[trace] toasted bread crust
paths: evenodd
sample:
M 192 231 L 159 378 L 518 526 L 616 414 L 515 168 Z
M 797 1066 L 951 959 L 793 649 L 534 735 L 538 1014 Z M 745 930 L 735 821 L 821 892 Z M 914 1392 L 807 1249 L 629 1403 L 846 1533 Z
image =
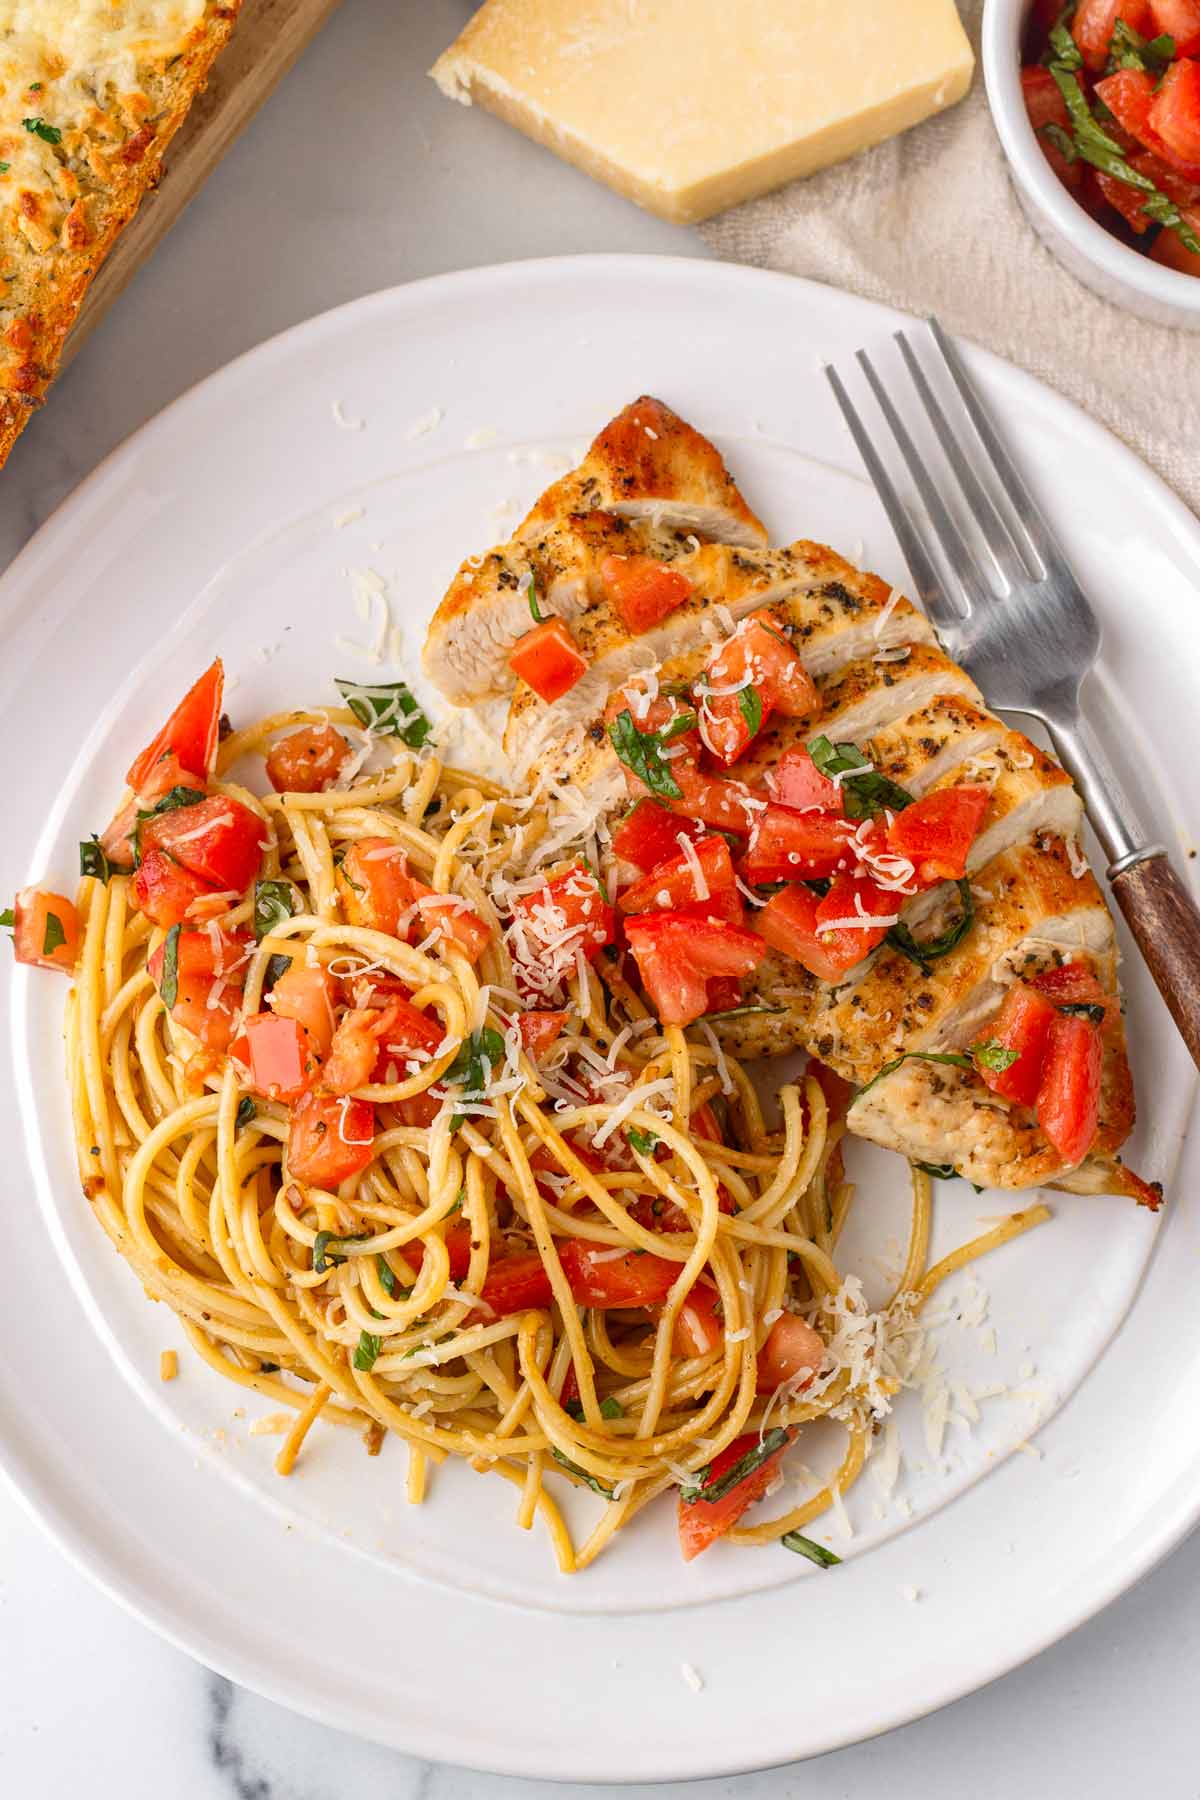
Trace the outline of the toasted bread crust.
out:
M 45 146 L 47 181 L 41 188 L 14 180 L 0 187 L 0 217 L 3 221 L 3 301 L 0 305 L 0 468 L 54 378 L 65 342 L 91 283 L 117 237 L 161 174 L 163 156 L 236 24 L 243 0 L 209 0 L 202 18 L 180 44 L 172 44 L 136 66 L 136 90 L 97 99 L 84 123 L 62 127 L 59 143 Z M 73 73 L 48 48 L 40 58 L 46 72 L 39 83 L 0 93 L 0 162 L 6 147 L 25 148 L 23 119 L 33 110 L 55 131 L 55 82 Z

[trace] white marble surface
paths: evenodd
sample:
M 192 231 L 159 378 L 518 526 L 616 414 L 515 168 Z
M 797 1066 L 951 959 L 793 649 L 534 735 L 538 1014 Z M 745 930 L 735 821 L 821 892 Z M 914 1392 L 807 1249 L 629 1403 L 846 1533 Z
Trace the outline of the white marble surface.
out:
M 80 357 L 0 478 L 0 568 L 56 504 L 116 443 L 190 384 L 275 331 L 346 298 L 428 273 L 515 257 L 589 250 L 644 250 L 704 255 L 698 236 L 654 222 L 485 117 L 443 103 L 422 72 L 472 9 L 471 0 L 349 0 Z M 532 1784 L 421 1764 L 306 1722 L 211 1675 L 129 1618 L 61 1559 L 6 1490 L 0 1492 L 0 1795 L 41 1800 L 355 1800 L 370 1793 L 386 1800 L 512 1800 Z M 1192 1540 L 1146 1582 L 1071 1639 L 991 1688 L 905 1730 L 803 1766 L 739 1780 L 655 1790 L 664 1794 L 889 1798 L 1009 1800 L 1012 1794 L 1125 1798 L 1132 1778 L 1164 1800 L 1195 1800 L 1194 1675 L 1200 1630 L 1200 1541 Z M 587 1774 L 588 1746 L 579 1745 L 579 1775 Z

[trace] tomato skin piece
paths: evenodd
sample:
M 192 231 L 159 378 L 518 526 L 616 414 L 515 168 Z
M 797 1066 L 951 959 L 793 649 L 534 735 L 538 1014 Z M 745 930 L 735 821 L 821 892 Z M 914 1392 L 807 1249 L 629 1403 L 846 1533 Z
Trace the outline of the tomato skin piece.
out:
M 685 1561 L 690 1561 L 732 1528 L 748 1508 L 763 1497 L 773 1481 L 778 1460 L 789 1446 L 784 1444 L 719 1500 L 712 1502 L 701 1500 L 689 1502 L 680 1499 L 678 1509 L 678 1529 L 682 1554 Z M 759 1434 L 755 1431 L 737 1438 L 711 1462 L 709 1481 L 714 1483 L 759 1444 Z
M 634 918 L 626 924 L 626 935 L 646 991 L 664 1024 L 688 1024 L 707 1010 L 707 984 L 710 977 L 738 977 L 750 974 L 763 956 L 760 938 L 731 924 L 704 921 L 675 913 L 661 913 Z
M 927 795 L 896 814 L 886 834 L 890 850 L 912 861 L 919 882 L 929 886 L 939 881 L 961 879 L 965 875 L 968 856 L 990 802 L 989 789 L 979 785 L 965 785 L 940 790 Z
M 723 837 L 712 835 L 695 842 L 692 858 L 681 852 L 658 865 L 618 897 L 618 908 L 625 915 L 657 910 L 673 910 L 681 906 L 704 905 L 724 890 L 735 891 L 734 871 L 728 845 Z M 698 864 L 708 895 L 699 894 L 694 863 Z
M 201 783 L 208 781 L 215 764 L 219 735 L 224 676 L 222 660 L 218 657 L 186 694 L 157 735 L 132 763 L 126 775 L 127 785 L 136 793 L 143 792 L 154 765 L 167 752 L 173 753 L 184 771 Z
M 24 964 L 69 973 L 74 970 L 78 955 L 79 928 L 76 907 L 66 897 L 44 890 L 25 888 L 17 893 L 14 904 L 13 944 L 16 960 Z M 45 947 L 47 931 L 51 917 L 57 920 L 64 941 L 48 951 Z
M 258 874 L 262 859 L 262 843 L 269 829 L 255 812 L 229 796 L 216 794 L 194 804 L 156 815 L 142 823 L 140 841 L 143 858 L 154 849 L 166 851 L 175 861 L 217 890 L 243 893 Z
M 833 983 L 862 956 L 861 934 L 845 932 L 818 937 L 817 913 L 821 898 L 805 886 L 792 884 L 773 895 L 757 915 L 754 927 L 768 945 L 800 964 L 822 982 Z
M 1116 21 L 1120 19 L 1141 35 L 1153 35 L 1149 0 L 1081 0 L 1075 9 L 1071 25 L 1071 32 L 1087 67 L 1095 75 L 1104 70 Z
M 305 726 L 278 740 L 266 756 L 266 773 L 276 791 L 310 793 L 323 791 L 334 785 L 341 770 L 351 755 L 350 746 L 340 732 L 327 724 Z
M 558 616 L 544 620 L 519 639 L 510 653 L 509 665 L 515 675 L 524 681 L 547 704 L 555 702 L 576 685 L 590 665 L 565 621 Z
M 1036 1108 L 1038 1124 L 1046 1138 L 1071 1168 L 1082 1161 L 1095 1136 L 1099 1118 L 1103 1047 L 1099 1028 L 1083 1017 L 1059 1014 L 1051 1024 Z
M 1084 167 L 1081 161 L 1070 162 L 1043 129 L 1049 123 L 1069 132 L 1069 117 L 1064 99 L 1048 69 L 1036 65 L 1022 68 L 1020 79 L 1027 112 L 1042 151 L 1059 179 L 1069 191 L 1078 192 L 1083 181 Z
M 647 872 L 680 853 L 679 838 L 681 834 L 697 843 L 705 834 L 704 824 L 684 820 L 653 799 L 646 798 L 638 801 L 613 831 L 612 850 L 614 857 Z
M 778 805 L 801 812 L 816 810 L 842 817 L 844 809 L 841 787 L 818 769 L 806 747 L 794 744 L 783 752 L 765 778 L 765 785 L 769 796 Z
M 374 1109 L 368 1102 L 311 1089 L 292 1109 L 287 1148 L 287 1168 L 290 1176 L 309 1185 L 329 1189 L 367 1168 L 374 1156 Z
M 556 1246 L 574 1298 L 579 1304 L 598 1309 L 647 1307 L 662 1304 L 684 1265 L 663 1258 L 632 1251 L 618 1259 L 602 1260 L 609 1247 L 582 1239 L 564 1239 Z
M 600 573 L 606 596 L 630 632 L 636 635 L 649 630 L 685 602 L 692 592 L 692 584 L 686 575 L 667 564 L 646 556 L 607 555 L 601 562 Z
M 825 1353 L 825 1345 L 818 1332 L 808 1322 L 797 1315 L 785 1312 L 771 1327 L 757 1358 L 757 1392 L 769 1393 L 807 1368 L 815 1376 L 820 1370 Z
M 131 881 L 130 894 L 133 905 L 155 923 L 165 928 L 184 921 L 189 915 L 189 910 L 196 900 L 219 891 L 201 877 L 182 867 L 161 850 L 152 850 L 144 856 Z
M 977 1062 L 977 1072 L 988 1087 L 1003 1098 L 1031 1108 L 1036 1104 L 1051 1027 L 1059 1015 L 1049 999 L 1029 983 L 1019 982 L 1010 987 L 994 1023 L 981 1035 L 987 1039 L 994 1039 L 1007 1049 L 1017 1051 L 1017 1061 L 1002 1071 L 994 1071 Z
M 269 1012 L 259 1012 L 244 1020 L 243 1033 L 231 1046 L 230 1055 L 249 1070 L 248 1086 L 260 1096 L 290 1105 L 311 1086 L 319 1068 L 311 1043 L 303 1026 L 293 1019 L 283 1018 Z
M 718 1291 L 708 1282 L 701 1280 L 695 1283 L 682 1305 L 676 1319 L 672 1341 L 673 1354 L 687 1359 L 708 1355 L 720 1345 L 724 1334 Z
M 825 813 L 799 813 L 770 803 L 755 816 L 741 867 L 742 876 L 749 884 L 831 877 L 851 853 L 847 847 L 854 830 L 847 822 Z
M 578 946 L 587 960 L 593 960 L 599 951 L 615 940 L 615 914 L 590 872 L 581 864 L 575 864 L 526 894 L 519 895 L 513 903 L 513 916 L 531 922 L 535 913 L 542 909 L 550 908 L 562 914 L 564 930 L 580 929 L 582 933 Z
M 337 982 L 322 965 L 309 966 L 297 957 L 275 982 L 264 1003 L 279 1017 L 296 1021 L 305 1029 L 317 1055 L 322 1058 L 328 1053 L 334 1032 L 334 1003 L 337 996 Z
M 528 1055 L 536 1059 L 543 1052 L 552 1046 L 569 1020 L 570 1014 L 565 1011 L 541 1010 L 529 1010 L 519 1014 L 518 1023 L 523 1047 Z
M 1149 114 L 1150 124 L 1172 155 L 1182 164 L 1200 164 L 1200 63 L 1184 57 L 1170 64 L 1156 93 Z

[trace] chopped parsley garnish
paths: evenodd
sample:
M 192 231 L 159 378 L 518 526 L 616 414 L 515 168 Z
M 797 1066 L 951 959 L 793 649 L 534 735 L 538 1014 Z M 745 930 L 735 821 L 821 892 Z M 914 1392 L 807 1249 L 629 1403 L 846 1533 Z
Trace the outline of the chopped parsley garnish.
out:
M 370 1234 L 366 1233 L 353 1234 L 349 1236 L 339 1236 L 328 1231 L 319 1231 L 315 1237 L 313 1247 L 313 1270 L 318 1273 L 324 1273 L 329 1267 L 344 1263 L 347 1259 L 343 1246 L 349 1243 L 360 1241 Z
M 464 1099 L 482 1099 L 493 1070 L 503 1064 L 505 1057 L 505 1043 L 499 1033 L 490 1027 L 485 1027 L 464 1039 L 453 1061 L 445 1072 L 444 1080 L 462 1086 Z
M 181 927 L 178 923 L 171 926 L 165 939 L 160 988 L 160 998 L 169 1012 L 175 1005 L 178 997 L 178 958 Z
M 680 1488 L 681 1499 L 688 1504 L 699 1502 L 711 1504 L 723 1498 L 791 1441 L 791 1434 L 786 1428 L 776 1427 L 765 1433 L 758 1442 L 717 1479 L 712 1478 L 711 1464 L 696 1471 L 693 1483 Z
M 761 729 L 763 718 L 763 706 L 761 698 L 756 687 L 749 685 L 738 690 L 738 704 L 750 737 L 755 737 Z
M 45 923 L 42 954 L 48 956 L 66 943 L 66 935 L 60 917 L 52 911 L 47 911 Z
M 107 884 L 114 872 L 113 865 L 97 839 L 79 843 L 79 860 L 81 876 L 89 876 Z
M 59 128 L 49 125 L 42 119 L 38 117 L 25 117 L 22 122 L 25 130 L 53 146 L 61 144 L 62 133 Z
M 659 733 L 645 733 L 638 729 L 630 711 L 626 708 L 609 725 L 609 736 L 619 760 L 637 776 L 652 793 L 666 799 L 682 799 L 682 792 L 661 752 L 664 739 Z
M 995 1037 L 975 1043 L 971 1047 L 972 1053 L 977 1064 L 995 1073 L 1002 1073 L 1019 1060 L 1020 1053 L 1004 1045 Z
M 237 1108 L 235 1118 L 235 1127 L 240 1130 L 254 1120 L 257 1114 L 257 1108 L 254 1099 L 248 1095 L 241 1099 Z
M 826 1569 L 840 1564 L 842 1559 L 834 1553 L 797 1531 L 792 1531 L 783 1535 L 780 1540 L 781 1545 L 787 1549 L 803 1556 L 821 1568 Z
M 889 929 L 886 938 L 887 943 L 914 962 L 928 976 L 931 972 L 930 964 L 950 953 L 962 941 L 974 920 L 974 901 L 969 881 L 961 878 L 957 884 L 962 910 L 960 916 L 936 938 L 924 941 L 917 940 L 909 928 L 901 923 Z
M 297 912 L 296 895 L 291 883 L 285 880 L 268 879 L 255 881 L 253 911 L 253 926 L 255 938 L 260 941 Z
M 382 1351 L 383 1341 L 381 1336 L 368 1333 L 365 1329 L 360 1332 L 360 1338 L 353 1355 L 353 1364 L 355 1369 L 366 1372 L 371 1370 Z
M 558 1463 L 594 1492 L 609 1500 L 614 1499 L 613 1490 L 563 1454 L 557 1447 L 552 1447 L 552 1456 Z
M 818 771 L 831 779 L 838 777 L 845 815 L 850 820 L 861 820 L 873 817 L 885 809 L 899 811 L 914 803 L 912 795 L 873 768 L 852 743 L 834 743 L 822 733 L 809 744 L 809 754 Z
M 426 742 L 432 731 L 431 723 L 417 702 L 407 684 L 402 681 L 386 684 L 367 685 L 335 677 L 335 684 L 349 708 L 367 730 L 377 735 L 399 737 L 409 748 L 418 748 Z
M 645 1156 L 649 1156 L 660 1141 L 658 1135 L 653 1132 L 645 1132 L 637 1128 L 630 1128 L 626 1134 L 627 1139 L 634 1150 Z

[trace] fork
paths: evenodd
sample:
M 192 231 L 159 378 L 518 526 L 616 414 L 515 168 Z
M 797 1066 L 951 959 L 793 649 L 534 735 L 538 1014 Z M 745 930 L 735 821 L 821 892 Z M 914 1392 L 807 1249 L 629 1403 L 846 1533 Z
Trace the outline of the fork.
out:
M 1100 628 L 1091 606 L 969 378 L 958 351 L 936 319 L 929 318 L 925 356 L 948 375 L 956 392 L 949 417 L 907 332 L 894 333 L 915 395 L 950 468 L 979 541 L 969 545 L 872 361 L 861 348 L 855 355 L 924 509 L 906 506 L 836 369 L 826 365 L 826 376 L 898 539 L 922 602 L 948 654 L 964 666 L 994 709 L 1030 715 L 1044 723 L 1060 761 L 1077 786 L 1108 863 L 1109 886 L 1195 1063 L 1200 1067 L 1200 910 L 1160 844 L 1150 841 L 1094 733 L 1080 712 L 1080 686 L 1100 650 Z

